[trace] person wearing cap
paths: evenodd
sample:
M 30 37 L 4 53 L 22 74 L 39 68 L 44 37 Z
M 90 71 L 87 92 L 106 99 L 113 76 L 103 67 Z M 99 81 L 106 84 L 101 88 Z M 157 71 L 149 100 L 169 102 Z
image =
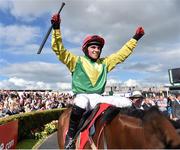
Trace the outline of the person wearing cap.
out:
M 129 98 L 132 100 L 132 104 L 135 109 L 143 109 L 142 104 L 141 106 L 144 97 L 140 91 L 133 91 L 131 96 Z
M 90 35 L 85 38 L 82 45 L 82 50 L 85 56 L 77 56 L 72 53 L 65 48 L 63 44 L 60 29 L 60 24 L 61 20 L 59 14 L 54 14 L 51 19 L 51 22 L 53 26 L 52 41 L 52 48 L 55 53 L 60 61 L 66 65 L 72 75 L 72 90 L 75 95 L 74 101 L 74 105 L 71 112 L 69 126 L 65 142 L 65 149 L 74 149 L 75 145 L 73 139 L 77 131 L 78 126 L 81 118 L 86 109 L 93 109 L 98 103 L 102 103 L 103 101 L 108 103 L 107 99 L 100 95 L 104 92 L 107 79 L 107 73 L 114 69 L 116 65 L 123 62 L 133 51 L 137 44 L 137 42 L 144 34 L 144 29 L 141 27 L 137 28 L 136 32 L 132 39 L 129 40 L 120 50 L 113 54 L 109 56 L 104 58 L 100 58 L 101 53 L 104 46 L 105 42 L 104 38 L 98 35 Z M 118 101 L 113 100 L 108 102 L 118 107 Z

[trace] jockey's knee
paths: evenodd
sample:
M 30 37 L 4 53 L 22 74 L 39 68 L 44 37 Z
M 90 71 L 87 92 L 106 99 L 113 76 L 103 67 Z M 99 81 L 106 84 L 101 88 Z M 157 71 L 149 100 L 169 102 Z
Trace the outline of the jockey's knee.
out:
M 83 109 L 86 109 L 88 105 L 89 101 L 87 97 L 86 96 L 82 94 L 80 94 L 76 95 L 76 97 L 74 99 L 74 104 L 79 107 Z

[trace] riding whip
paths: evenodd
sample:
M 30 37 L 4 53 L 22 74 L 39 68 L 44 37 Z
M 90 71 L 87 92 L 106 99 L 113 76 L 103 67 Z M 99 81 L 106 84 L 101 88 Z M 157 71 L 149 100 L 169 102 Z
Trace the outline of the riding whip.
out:
M 48 30 L 48 31 L 45 36 L 38 50 L 37 54 L 40 54 L 46 42 L 53 27 L 53 25 L 51 25 L 49 29 Z M 62 4 L 58 12 L 59 15 L 60 13 L 63 8 L 65 4 L 63 1 Z

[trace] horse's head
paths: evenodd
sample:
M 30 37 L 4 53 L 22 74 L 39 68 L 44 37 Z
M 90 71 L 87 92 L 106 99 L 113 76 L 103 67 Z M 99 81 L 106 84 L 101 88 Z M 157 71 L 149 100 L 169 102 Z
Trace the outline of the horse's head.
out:
M 152 107 L 152 108 L 145 112 L 145 114 L 143 118 L 143 122 L 146 129 L 148 131 L 155 134 L 156 136 L 164 146 L 164 148 L 180 148 L 180 137 L 171 123 L 158 109 L 157 107 Z

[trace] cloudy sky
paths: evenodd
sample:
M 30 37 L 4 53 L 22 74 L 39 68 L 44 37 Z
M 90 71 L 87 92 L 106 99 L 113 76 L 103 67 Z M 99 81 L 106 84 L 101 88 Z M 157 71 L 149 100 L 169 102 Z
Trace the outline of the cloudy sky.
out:
M 145 36 L 139 42 L 132 55 L 123 63 L 118 65 L 108 76 L 108 84 L 117 83 L 124 85 L 156 86 L 169 84 L 168 69 L 180 67 L 180 63 L 179 59 L 180 53 L 180 0 L 115 0 L 63 0 L 66 4 L 62 11 L 61 16 L 62 21 L 61 26 L 63 41 L 66 48 L 77 55 L 83 55 L 81 48 L 82 41 L 87 34 L 98 34 L 104 37 L 106 41 L 106 45 L 103 49 L 102 56 L 106 56 L 117 51 L 128 40 L 134 35 L 135 31 L 138 26 L 143 26 L 145 30 Z M 41 54 L 39 55 L 36 54 L 42 40 L 50 25 L 50 19 L 53 13 L 57 12 L 61 5 L 62 0 L 0 0 L 0 89 L 58 89 L 65 90 L 71 88 L 71 75 L 68 70 L 56 57 L 51 48 L 51 36 L 49 37 Z

